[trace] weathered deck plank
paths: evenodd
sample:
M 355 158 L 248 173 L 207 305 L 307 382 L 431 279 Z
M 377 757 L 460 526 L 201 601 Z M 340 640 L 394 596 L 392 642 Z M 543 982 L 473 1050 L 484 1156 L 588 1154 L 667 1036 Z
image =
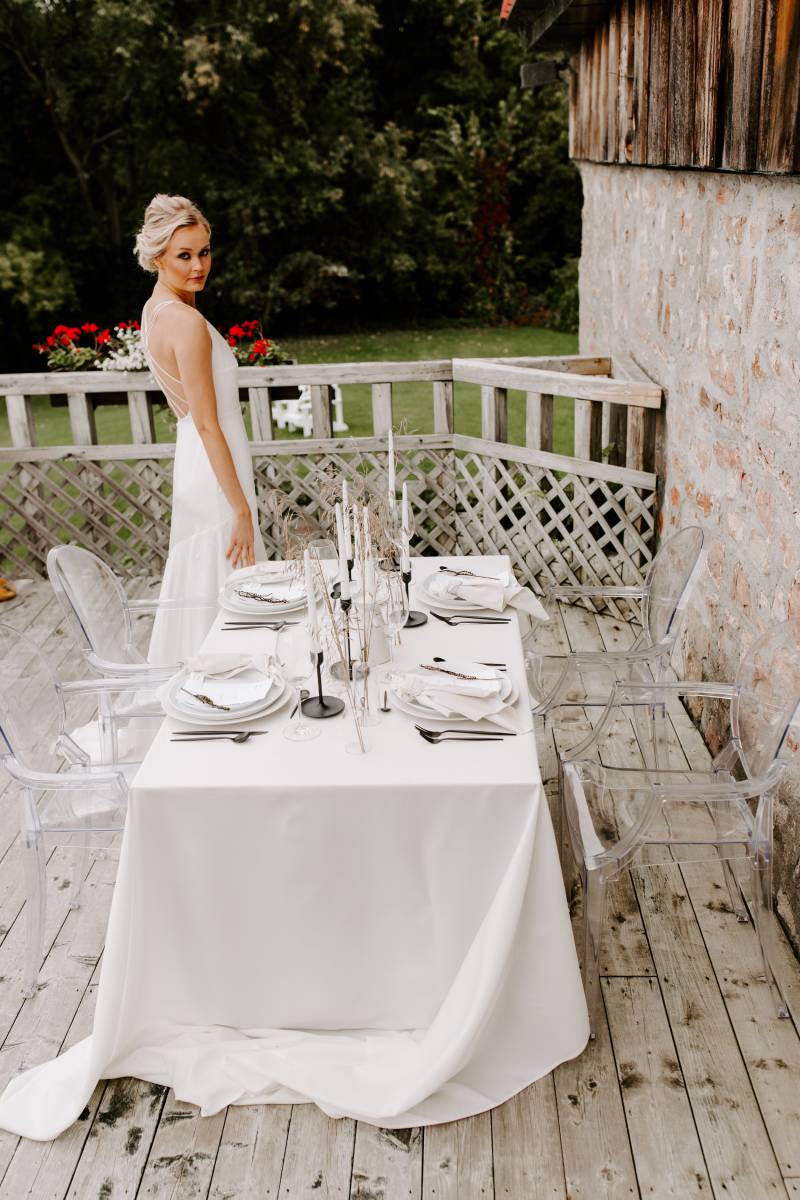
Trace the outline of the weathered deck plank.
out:
M 493 1196 L 503 1196 L 503 1192 L 495 1189 L 493 1169 L 493 1114 L 483 1113 L 462 1121 L 426 1127 L 424 1133 L 422 1200 L 493 1200 Z
M 349 1200 L 421 1200 L 423 1131 L 419 1128 L 403 1129 L 385 1129 L 359 1122 L 357 1125 Z

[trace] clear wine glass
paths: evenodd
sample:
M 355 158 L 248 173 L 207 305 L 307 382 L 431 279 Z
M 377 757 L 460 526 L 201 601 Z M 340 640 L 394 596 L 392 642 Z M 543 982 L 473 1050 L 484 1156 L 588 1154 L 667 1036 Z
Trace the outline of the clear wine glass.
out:
M 302 704 L 299 700 L 299 690 L 311 679 L 315 669 L 316 663 L 309 626 L 306 623 L 286 628 L 278 633 L 277 646 L 277 657 L 287 680 L 298 692 L 298 700 L 295 717 L 284 729 L 283 734 L 288 740 L 307 741 L 318 737 L 321 731 L 318 726 L 307 723 L 304 717 Z
M 394 642 L 399 639 L 400 631 L 405 625 L 408 618 L 409 606 L 407 594 L 399 567 L 392 567 L 385 565 L 379 571 L 379 596 L 383 618 L 389 637 L 389 671 L 394 670 Z

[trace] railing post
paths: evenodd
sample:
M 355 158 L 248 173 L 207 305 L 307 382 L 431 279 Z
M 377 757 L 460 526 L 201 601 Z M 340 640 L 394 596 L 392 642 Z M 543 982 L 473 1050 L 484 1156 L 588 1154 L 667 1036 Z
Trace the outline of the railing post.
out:
M 375 436 L 384 436 L 393 425 L 392 383 L 388 383 L 373 383 L 371 388 L 372 400 L 373 432 Z
M 254 442 L 274 440 L 274 432 L 270 391 L 269 387 L 249 387 L 248 392 L 252 429 L 252 438 Z
M 481 435 L 484 440 L 499 442 L 507 442 L 507 390 L 504 388 L 481 385 Z
M 34 447 L 37 443 L 36 432 L 31 403 L 31 398 L 23 394 L 12 393 L 6 395 L 7 412 L 12 446 L 19 447 Z
M 74 445 L 93 445 L 97 443 L 97 435 L 95 417 L 93 405 L 85 393 L 70 393 L 68 397 L 68 403 L 71 432 Z
M 314 437 L 318 439 L 330 439 L 332 435 L 331 388 L 327 385 L 310 385 L 312 409 L 312 429 Z
M 452 381 L 433 381 L 434 433 L 454 433 L 454 386 Z
M 526 392 L 526 446 L 533 449 L 549 451 L 553 450 L 553 398 L 552 394 L 533 392 Z
M 132 440 L 134 444 L 153 444 L 156 439 L 152 402 L 145 391 L 131 391 L 127 393 Z
M 574 453 L 577 458 L 593 461 L 601 461 L 602 453 L 602 402 L 575 399 L 574 404 Z

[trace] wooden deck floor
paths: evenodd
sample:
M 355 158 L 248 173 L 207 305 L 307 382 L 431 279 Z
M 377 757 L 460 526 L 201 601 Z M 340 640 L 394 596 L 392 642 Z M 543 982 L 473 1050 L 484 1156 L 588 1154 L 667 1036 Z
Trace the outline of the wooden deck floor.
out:
M 0 1132 L 0 1200 L 120 1199 L 124 1197 L 301 1200 L 341 1197 L 363 1200 L 445 1200 L 695 1196 L 747 1200 L 800 1195 L 800 967 L 785 944 L 780 976 L 794 1020 L 777 1021 L 761 973 L 753 928 L 738 925 L 729 908 L 720 870 L 711 864 L 678 867 L 667 862 L 633 872 L 615 884 L 603 968 L 606 1021 L 585 1053 L 492 1112 L 452 1125 L 396 1132 L 326 1118 L 314 1107 L 235 1107 L 205 1120 L 163 1088 L 127 1079 L 99 1085 L 80 1121 L 53 1144 L 26 1142 Z M 92 863 L 82 909 L 67 911 L 66 891 L 75 859 L 58 849 L 49 858 L 47 953 L 37 996 L 23 1004 L 19 989 L 24 938 L 22 873 L 17 838 L 17 806 L 13 786 L 2 778 L 0 789 L 0 1084 L 89 1033 L 115 865 L 110 859 Z M 64 678 L 82 673 L 49 588 L 36 583 L 0 612 L 0 618 L 35 637 Z M 615 622 L 572 610 L 565 631 L 576 649 L 625 644 L 629 632 Z M 672 713 L 678 755 L 691 764 L 707 763 L 707 749 L 682 709 Z M 555 770 L 555 741 L 540 736 L 541 769 L 552 795 Z M 620 763 L 636 761 L 631 727 L 621 727 L 613 747 Z

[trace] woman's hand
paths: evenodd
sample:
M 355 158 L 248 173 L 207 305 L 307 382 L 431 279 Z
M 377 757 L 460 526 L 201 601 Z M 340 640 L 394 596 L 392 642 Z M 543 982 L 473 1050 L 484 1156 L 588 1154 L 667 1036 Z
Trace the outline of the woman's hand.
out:
M 225 558 L 230 560 L 232 568 L 253 566 L 255 562 L 254 551 L 254 530 L 251 512 L 249 508 L 235 516 L 230 543 Z

